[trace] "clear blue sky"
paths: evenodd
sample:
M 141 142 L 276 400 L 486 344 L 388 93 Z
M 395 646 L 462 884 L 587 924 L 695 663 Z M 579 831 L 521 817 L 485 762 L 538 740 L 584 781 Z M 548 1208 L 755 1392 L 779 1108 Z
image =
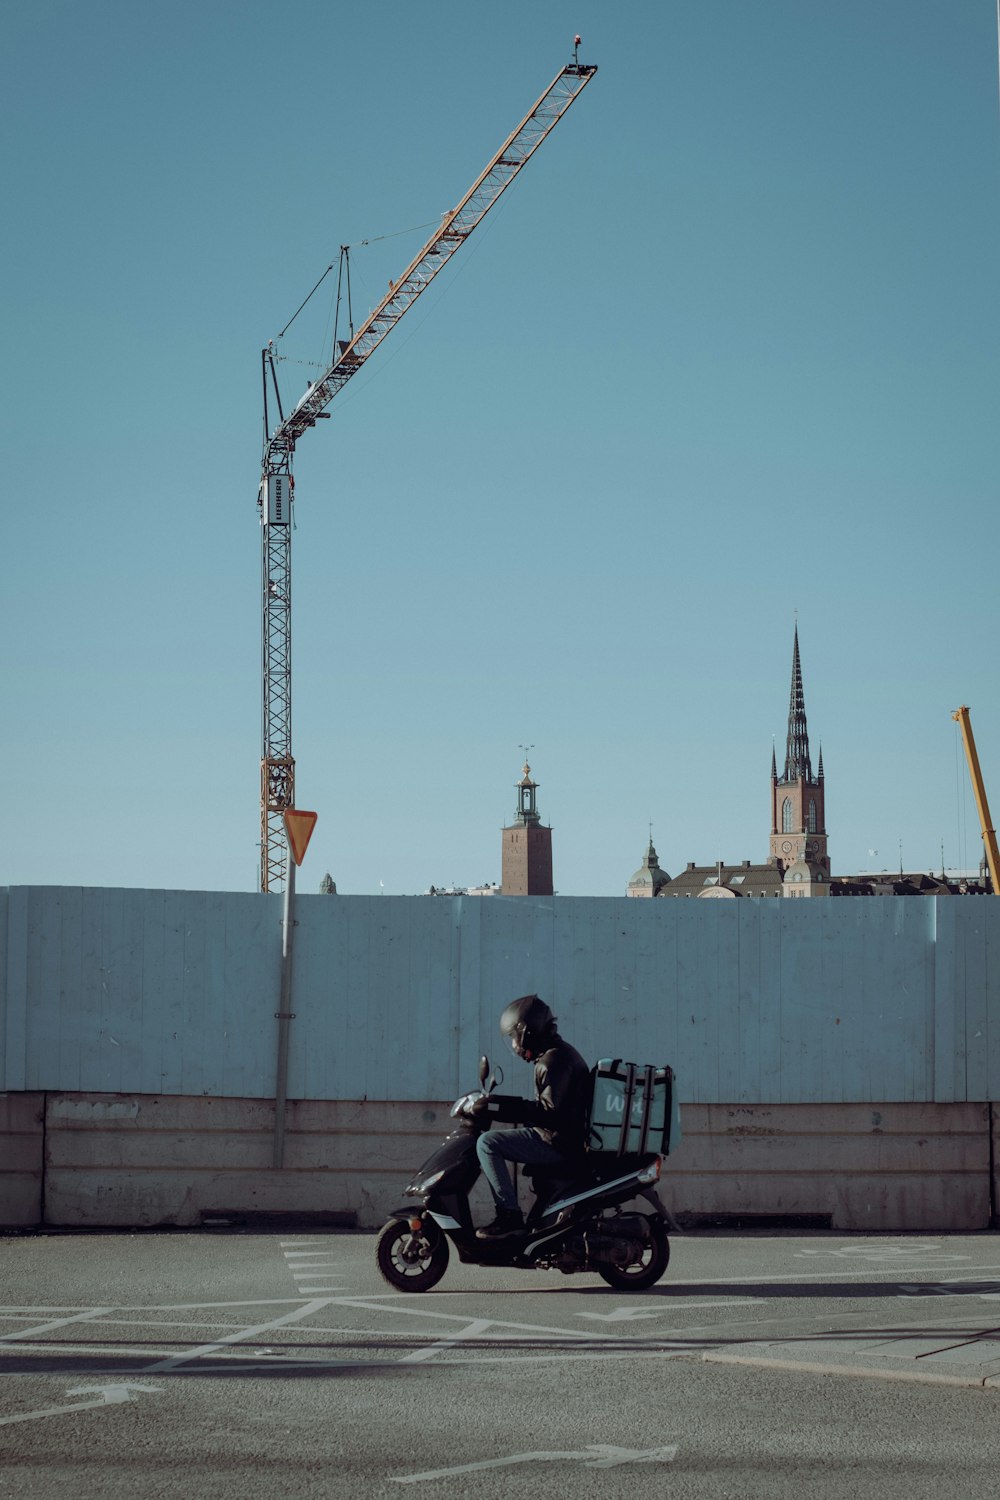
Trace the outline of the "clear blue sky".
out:
M 569 55 L 575 30 L 600 72 L 489 218 L 298 449 L 294 585 L 294 738 L 300 803 L 320 816 L 299 885 L 313 890 L 328 869 L 345 893 L 416 893 L 434 884 L 499 880 L 501 826 L 510 819 L 525 742 L 554 839 L 555 885 L 564 894 L 619 895 L 644 854 L 650 820 L 662 865 L 767 857 L 771 739 L 782 759 L 796 609 L 813 755 L 823 743 L 832 868 L 924 867 L 978 860 L 982 843 L 949 711 L 968 701 L 995 810 L 1000 811 L 997 407 L 1000 393 L 1000 121 L 995 0 L 686 0 L 412 5 L 275 0 L 39 0 L 5 9 L 3 302 L 6 351 L 5 809 L 0 882 L 253 890 L 257 879 L 260 733 L 260 347 L 281 328 L 340 246 L 434 220 L 460 196 Z M 420 232 L 355 252 L 355 309 L 365 313 L 426 237 Z M 329 302 L 295 325 L 294 359 L 319 357 Z M 282 374 L 294 394 L 311 372 L 289 359 Z

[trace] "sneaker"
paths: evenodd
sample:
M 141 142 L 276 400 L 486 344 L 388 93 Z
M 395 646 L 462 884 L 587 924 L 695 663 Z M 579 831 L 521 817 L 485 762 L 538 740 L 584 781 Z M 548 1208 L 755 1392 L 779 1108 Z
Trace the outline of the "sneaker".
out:
M 523 1233 L 524 1227 L 523 1215 L 520 1209 L 508 1210 L 500 1209 L 494 1221 L 476 1230 L 477 1238 L 493 1240 L 514 1236 Z

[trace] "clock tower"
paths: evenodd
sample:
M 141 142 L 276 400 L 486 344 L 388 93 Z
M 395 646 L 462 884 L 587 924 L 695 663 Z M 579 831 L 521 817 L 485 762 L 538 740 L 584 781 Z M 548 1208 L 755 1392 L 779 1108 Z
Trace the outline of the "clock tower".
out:
M 830 868 L 825 820 L 825 786 L 822 749 L 815 777 L 811 764 L 801 671 L 799 644 L 796 624 L 793 649 L 792 674 L 784 772 L 779 776 L 775 754 L 772 749 L 771 785 L 772 821 L 770 844 L 771 861 L 786 875 L 792 865 L 807 865 L 821 884 L 828 884 Z
M 501 895 L 553 895 L 552 858 L 552 829 L 541 825 L 536 803 L 537 782 L 532 781 L 530 767 L 526 761 L 520 781 L 516 785 L 517 799 L 514 822 L 503 829 Z

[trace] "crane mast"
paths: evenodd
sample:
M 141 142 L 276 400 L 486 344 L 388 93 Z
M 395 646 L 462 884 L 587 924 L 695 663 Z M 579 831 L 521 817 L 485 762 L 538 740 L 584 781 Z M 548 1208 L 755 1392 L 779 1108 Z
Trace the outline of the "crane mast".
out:
M 283 813 L 295 805 L 295 765 L 292 749 L 291 603 L 291 541 L 294 493 L 293 460 L 296 443 L 316 421 L 330 414 L 325 410 L 470 235 L 596 73 L 596 66 L 580 64 L 575 53 L 573 63 L 563 67 L 453 210 L 446 213 L 437 229 L 349 342 L 337 344 L 331 364 L 285 417 L 277 387 L 274 341 L 261 353 L 264 394 L 264 449 L 258 502 L 262 532 L 262 589 L 263 745 L 261 763 L 261 891 L 281 890 L 284 879 L 286 847 Z M 275 394 L 279 424 L 269 433 L 268 378 Z

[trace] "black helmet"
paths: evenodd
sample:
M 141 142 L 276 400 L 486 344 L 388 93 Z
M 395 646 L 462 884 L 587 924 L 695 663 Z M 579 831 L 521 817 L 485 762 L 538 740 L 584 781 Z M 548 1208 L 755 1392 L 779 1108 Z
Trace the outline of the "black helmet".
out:
M 543 1051 L 555 1029 L 555 1019 L 548 1005 L 537 994 L 529 994 L 512 1001 L 503 1011 L 500 1020 L 500 1033 L 509 1039 L 516 1055 L 530 1062 Z

